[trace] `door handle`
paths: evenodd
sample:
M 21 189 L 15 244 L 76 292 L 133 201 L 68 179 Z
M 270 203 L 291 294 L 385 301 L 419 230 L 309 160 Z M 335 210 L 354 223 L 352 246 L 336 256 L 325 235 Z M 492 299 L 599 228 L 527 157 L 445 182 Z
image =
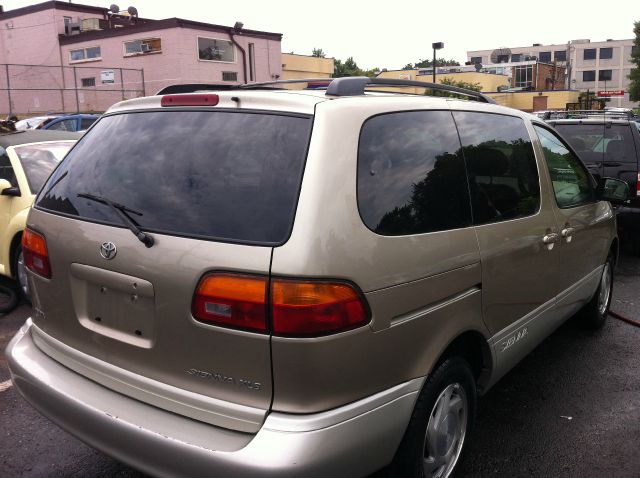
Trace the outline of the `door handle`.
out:
M 575 233 L 575 229 L 568 226 L 561 230 L 561 236 L 566 239 L 566 243 L 570 243 L 572 240 L 573 234 Z
M 542 237 L 542 242 L 546 245 L 548 250 L 552 250 L 554 246 L 554 244 L 558 241 L 559 237 L 560 236 L 556 233 L 549 233 Z

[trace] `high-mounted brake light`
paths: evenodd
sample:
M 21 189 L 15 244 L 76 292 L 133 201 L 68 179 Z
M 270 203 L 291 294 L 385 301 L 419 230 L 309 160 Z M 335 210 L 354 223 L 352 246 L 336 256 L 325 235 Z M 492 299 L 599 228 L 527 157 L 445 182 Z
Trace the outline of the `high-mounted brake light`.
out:
M 205 94 L 186 94 L 166 95 L 161 98 L 161 107 L 178 106 L 216 106 L 219 102 L 219 95 L 207 93 Z
M 258 332 L 268 332 L 266 313 L 267 279 L 263 277 L 225 274 L 211 274 L 202 278 L 197 288 L 192 304 L 192 314 L 198 320 L 214 325 Z
M 364 325 L 369 322 L 369 314 L 358 292 L 350 284 L 315 281 L 305 281 L 274 279 L 271 286 L 272 318 L 273 334 L 282 336 L 307 337 L 327 335 L 352 329 Z
M 24 261 L 27 268 L 40 276 L 47 278 L 51 278 L 51 270 L 46 242 L 45 238 L 41 234 L 37 233 L 27 227 L 22 234 L 22 245 Z

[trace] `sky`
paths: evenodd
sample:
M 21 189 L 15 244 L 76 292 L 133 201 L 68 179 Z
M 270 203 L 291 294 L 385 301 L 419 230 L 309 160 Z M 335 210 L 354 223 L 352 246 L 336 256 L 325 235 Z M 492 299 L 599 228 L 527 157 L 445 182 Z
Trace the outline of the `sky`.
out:
M 239 0 L 224 2 L 198 0 L 163 1 L 151 0 L 131 0 L 116 2 L 122 10 L 132 5 L 136 7 L 141 17 L 156 19 L 175 17 L 229 26 L 240 20 L 247 29 L 283 33 L 282 53 L 311 54 L 314 48 L 321 48 L 326 55 L 343 61 L 352 56 L 360 68 L 399 69 L 406 64 L 433 57 L 432 42 L 444 42 L 444 48 L 436 56 L 464 63 L 467 51 L 508 47 L 530 46 L 534 43 L 549 44 L 563 44 L 575 39 L 598 41 L 633 38 L 633 23 L 640 20 L 640 0 L 613 0 L 605 1 L 579 0 L 491 1 L 452 0 L 446 1 L 418 0 L 387 1 L 331 0 L 317 1 Z M 5 11 L 33 4 L 39 1 L 1 1 Z M 76 3 L 109 8 L 111 3 L 89 0 Z

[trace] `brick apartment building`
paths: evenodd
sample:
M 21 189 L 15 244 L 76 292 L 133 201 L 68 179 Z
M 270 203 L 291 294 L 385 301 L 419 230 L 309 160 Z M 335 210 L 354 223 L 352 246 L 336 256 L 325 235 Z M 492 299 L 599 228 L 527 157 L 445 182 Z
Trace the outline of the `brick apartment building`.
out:
M 0 113 L 33 114 L 48 111 L 103 111 L 116 102 L 126 98 L 153 94 L 164 86 L 177 83 L 236 83 L 268 81 L 282 76 L 281 55 L 281 34 L 244 29 L 240 22 L 231 27 L 174 18 L 155 20 L 140 18 L 135 10 L 113 13 L 109 9 L 58 1 L 50 1 L 9 11 L 0 11 L 0 101 Z

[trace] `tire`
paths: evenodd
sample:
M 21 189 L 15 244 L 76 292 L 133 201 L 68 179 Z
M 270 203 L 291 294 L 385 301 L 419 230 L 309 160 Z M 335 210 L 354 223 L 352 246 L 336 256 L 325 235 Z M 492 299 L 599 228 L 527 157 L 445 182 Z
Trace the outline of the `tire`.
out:
M 19 244 L 16 249 L 13 262 L 13 269 L 18 287 L 19 291 L 19 296 L 23 298 L 27 303 L 31 304 L 31 297 L 29 283 L 27 279 L 27 273 L 22 250 L 22 246 Z
M 579 315 L 582 323 L 588 328 L 597 329 L 602 328 L 608 315 L 613 291 L 613 281 L 614 263 L 613 256 L 610 252 L 604 264 L 598 287 L 592 299 L 584 306 Z
M 4 283 L 0 283 L 0 313 L 2 314 L 7 313 L 14 309 L 17 306 L 19 297 L 16 289 Z
M 453 476 L 460 457 L 464 450 L 465 440 L 472 428 L 476 411 L 476 383 L 468 363 L 460 357 L 452 357 L 441 362 L 427 379 L 417 401 L 405 434 L 391 466 L 390 476 L 397 476 L 417 478 L 445 478 Z

